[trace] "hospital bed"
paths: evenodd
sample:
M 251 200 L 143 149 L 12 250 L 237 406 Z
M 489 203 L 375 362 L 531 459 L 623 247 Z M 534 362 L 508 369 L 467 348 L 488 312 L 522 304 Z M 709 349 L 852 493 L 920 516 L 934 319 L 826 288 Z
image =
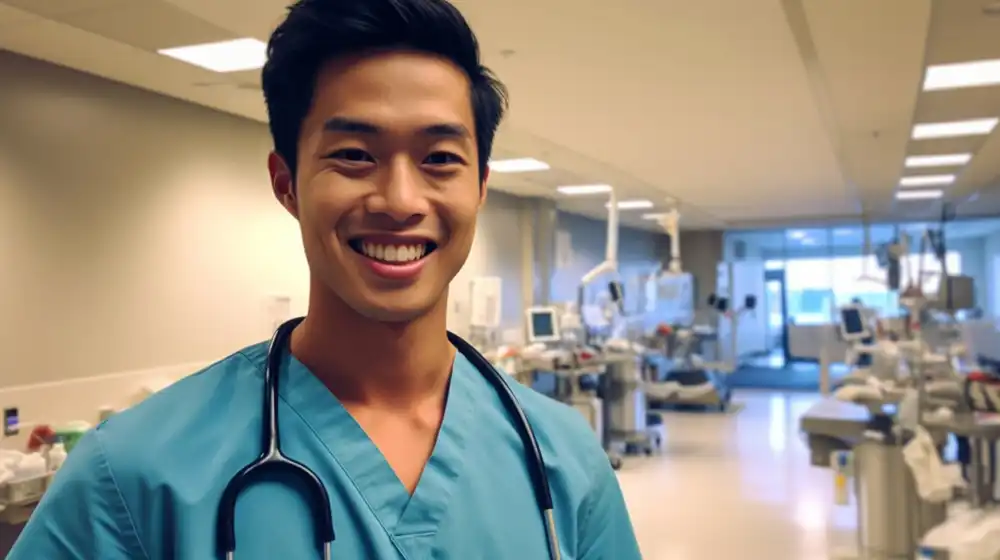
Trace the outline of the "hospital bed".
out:
M 646 390 L 650 406 L 657 409 L 669 408 L 679 405 L 689 405 L 716 408 L 720 411 L 727 410 L 732 398 L 732 391 L 727 376 L 735 369 L 733 364 L 705 360 L 706 341 L 715 347 L 713 358 L 719 355 L 719 338 L 716 329 L 702 325 L 688 328 L 678 329 L 671 334 L 676 342 L 667 345 L 671 353 L 666 373 L 660 382 L 648 384 Z M 730 312 L 728 298 L 710 295 L 707 302 L 716 313 L 719 320 L 726 318 L 735 321 L 742 315 L 755 309 L 757 299 L 750 294 L 746 297 L 742 308 Z

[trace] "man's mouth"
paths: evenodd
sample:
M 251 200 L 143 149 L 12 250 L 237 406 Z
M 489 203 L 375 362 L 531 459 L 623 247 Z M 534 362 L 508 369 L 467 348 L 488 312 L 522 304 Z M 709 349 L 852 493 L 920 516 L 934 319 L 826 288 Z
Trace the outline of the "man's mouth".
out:
M 348 244 L 354 251 L 374 261 L 392 265 L 404 265 L 417 262 L 429 256 L 438 247 L 434 242 L 417 240 L 407 241 L 392 241 L 388 242 L 359 238 L 351 240 Z

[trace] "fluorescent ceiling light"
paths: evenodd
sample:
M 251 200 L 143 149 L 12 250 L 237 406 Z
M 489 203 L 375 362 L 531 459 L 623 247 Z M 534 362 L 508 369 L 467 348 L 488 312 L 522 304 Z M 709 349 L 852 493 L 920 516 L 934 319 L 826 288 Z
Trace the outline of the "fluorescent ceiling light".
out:
M 912 139 L 916 140 L 938 138 L 958 137 L 972 135 L 986 135 L 991 133 L 1000 119 L 996 118 L 983 118 L 958 121 L 935 123 L 925 123 L 915 125 L 912 132 Z
M 943 191 L 939 189 L 934 189 L 932 190 L 914 190 L 900 191 L 896 193 L 896 200 L 919 200 L 938 199 L 943 197 Z
M 500 173 L 512 173 L 527 172 L 544 171 L 550 169 L 550 166 L 544 162 L 531 158 L 515 158 L 517 159 L 496 160 L 490 161 L 489 167 L 492 171 Z
M 923 91 L 930 91 L 994 85 L 1000 84 L 1000 60 L 982 60 L 968 62 L 928 66 L 925 76 Z
M 788 237 L 794 239 L 803 239 L 807 237 L 807 232 L 800 230 L 792 230 L 788 232 Z
M 557 191 L 565 195 L 586 195 L 608 193 L 612 191 L 612 187 L 609 185 L 598 184 L 596 185 L 587 185 L 565 186 L 557 187 Z
M 642 215 L 642 219 L 649 220 L 658 220 L 667 216 L 667 213 L 648 213 Z
M 622 200 L 617 203 L 617 208 L 621 210 L 646 209 L 655 207 L 652 201 L 639 199 L 635 199 L 633 200 Z M 605 207 L 610 209 L 610 203 L 606 203 Z
M 258 69 L 263 67 L 267 57 L 266 52 L 266 44 L 256 39 L 247 38 L 158 50 L 159 54 L 216 72 L 223 73 Z
M 905 177 L 902 178 L 899 184 L 900 187 L 918 187 L 938 185 L 945 185 L 953 183 L 957 177 L 952 174 L 947 175 L 924 175 Z
M 972 159 L 972 153 L 961 153 L 959 154 L 949 154 L 935 155 L 913 156 L 907 157 L 905 161 L 905 168 L 937 167 L 965 165 Z

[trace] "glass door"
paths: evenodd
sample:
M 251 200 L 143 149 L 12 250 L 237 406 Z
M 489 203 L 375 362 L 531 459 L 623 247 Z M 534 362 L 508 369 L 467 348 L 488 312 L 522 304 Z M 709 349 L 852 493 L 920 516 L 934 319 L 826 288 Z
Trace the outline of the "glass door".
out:
M 787 295 L 784 270 L 765 270 L 765 294 L 764 309 L 767 319 L 768 348 L 769 352 L 768 365 L 772 367 L 784 367 L 790 359 L 788 344 L 788 315 L 786 303 Z

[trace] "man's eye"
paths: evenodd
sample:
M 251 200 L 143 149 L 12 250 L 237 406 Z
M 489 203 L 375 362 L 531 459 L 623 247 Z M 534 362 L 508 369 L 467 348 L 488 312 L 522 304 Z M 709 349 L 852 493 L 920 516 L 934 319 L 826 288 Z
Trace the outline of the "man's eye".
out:
M 371 155 L 364 151 L 359 149 L 343 149 L 334 152 L 329 155 L 328 158 L 341 160 L 353 163 L 363 163 L 374 162 L 374 159 Z
M 431 165 L 441 165 L 458 164 L 463 163 L 462 158 L 455 154 L 447 152 L 436 152 L 431 154 L 425 159 L 425 163 Z

